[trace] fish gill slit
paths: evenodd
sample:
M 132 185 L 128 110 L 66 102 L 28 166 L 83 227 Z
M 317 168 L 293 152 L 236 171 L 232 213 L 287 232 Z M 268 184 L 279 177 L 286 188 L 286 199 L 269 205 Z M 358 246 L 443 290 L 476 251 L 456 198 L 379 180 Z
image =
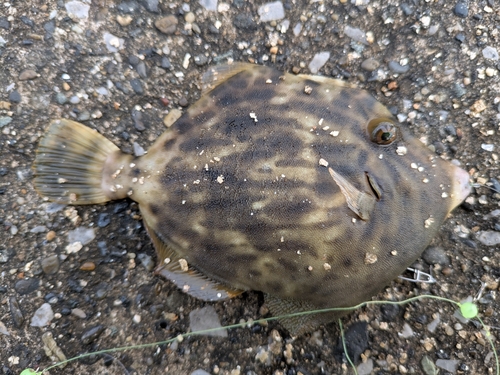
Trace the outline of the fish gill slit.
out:
M 367 171 L 365 171 L 365 175 L 369 186 L 373 194 L 377 201 L 380 201 L 381 197 L 382 197 L 381 190 L 378 184 L 377 183 L 370 175 Z

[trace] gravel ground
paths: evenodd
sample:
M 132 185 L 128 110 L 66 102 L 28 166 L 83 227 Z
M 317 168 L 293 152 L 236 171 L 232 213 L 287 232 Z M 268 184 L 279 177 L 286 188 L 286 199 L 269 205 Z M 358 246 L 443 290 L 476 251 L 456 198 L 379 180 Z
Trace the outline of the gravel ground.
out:
M 211 65 L 229 60 L 256 62 L 289 71 L 337 77 L 365 88 L 410 127 L 411 131 L 444 158 L 454 160 L 469 172 L 474 183 L 480 184 L 462 206 L 455 210 L 417 266 L 427 271 L 433 264 L 436 284 L 419 284 L 396 281 L 376 298 L 396 300 L 427 293 L 458 300 L 475 295 L 484 281 L 487 285 L 478 306 L 485 323 L 499 328 L 498 301 L 500 270 L 500 192 L 499 172 L 500 122 L 500 14 L 498 0 L 417 0 L 287 1 L 263 8 L 261 2 L 203 0 L 188 2 L 155 0 L 33 1 L 2 1 L 0 9 L 0 374 L 19 374 L 25 367 L 44 368 L 52 363 L 43 350 L 42 334 L 50 331 L 66 357 L 107 348 L 165 340 L 190 330 L 190 313 L 204 307 L 202 321 L 214 310 L 222 326 L 269 316 L 260 293 L 246 293 L 233 300 L 208 305 L 192 298 L 150 272 L 156 256 L 140 220 L 138 206 L 129 200 L 91 207 L 61 207 L 43 202 L 33 189 L 31 168 L 38 140 L 51 118 L 73 118 L 99 130 L 126 152 L 142 152 L 165 130 L 164 117 L 171 112 L 182 111 L 200 96 L 200 74 Z M 88 358 L 49 373 L 108 374 L 351 374 L 338 346 L 339 328 L 335 323 L 294 339 L 274 321 L 268 324 L 228 330 L 226 337 L 193 336 L 173 344 Z M 343 319 L 349 333 L 347 340 L 362 374 L 435 374 L 433 366 L 451 366 L 439 373 L 478 374 L 496 373 L 491 350 L 478 324 L 462 322 L 453 317 L 455 307 L 445 302 L 425 300 L 403 306 L 368 306 Z M 90 234 L 82 249 L 68 255 L 71 233 L 79 240 Z M 45 310 L 37 327 L 31 325 L 36 310 Z M 88 233 L 70 232 L 77 228 L 92 228 Z

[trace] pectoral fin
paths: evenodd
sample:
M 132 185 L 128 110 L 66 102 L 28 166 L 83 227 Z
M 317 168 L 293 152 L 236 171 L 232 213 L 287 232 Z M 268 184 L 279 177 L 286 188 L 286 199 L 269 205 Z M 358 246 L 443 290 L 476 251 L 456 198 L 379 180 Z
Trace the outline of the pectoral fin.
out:
M 376 199 L 371 195 L 365 192 L 359 190 L 340 174 L 336 172 L 331 168 L 328 168 L 329 172 L 335 182 L 340 188 L 342 192 L 346 199 L 348 206 L 360 219 L 364 221 L 368 221 L 370 217 L 371 213 L 375 207 Z
M 201 273 L 188 263 L 186 259 L 182 258 L 175 250 L 160 239 L 155 232 L 147 223 L 146 218 L 144 218 L 145 226 L 157 252 L 159 263 L 155 272 L 172 282 L 183 291 L 196 298 L 206 301 L 216 301 L 234 297 L 242 293 L 242 290 L 231 288 L 212 280 Z

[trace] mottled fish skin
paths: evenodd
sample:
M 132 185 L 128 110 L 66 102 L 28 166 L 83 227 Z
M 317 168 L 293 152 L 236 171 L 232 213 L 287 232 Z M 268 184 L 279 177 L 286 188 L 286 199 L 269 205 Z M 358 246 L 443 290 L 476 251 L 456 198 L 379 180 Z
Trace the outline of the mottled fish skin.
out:
M 155 143 L 146 156 L 134 160 L 134 168 L 122 163 L 123 170 L 110 184 L 117 184 L 139 203 L 144 219 L 160 238 L 191 265 L 212 279 L 242 290 L 259 290 L 278 298 L 304 301 L 318 307 L 350 306 L 369 299 L 398 275 L 421 254 L 449 213 L 464 197 L 456 197 L 456 167 L 440 159 L 400 127 L 397 141 L 384 147 L 372 142 L 366 125 L 375 118 L 394 119 L 387 109 L 365 91 L 349 87 L 330 79 L 284 74 L 268 67 L 254 66 L 238 73 L 205 94 Z M 347 205 L 345 197 L 320 159 L 361 191 L 372 192 L 367 175 L 378 183 L 381 194 L 369 219 L 363 222 Z M 397 148 L 406 147 L 406 154 L 398 155 Z

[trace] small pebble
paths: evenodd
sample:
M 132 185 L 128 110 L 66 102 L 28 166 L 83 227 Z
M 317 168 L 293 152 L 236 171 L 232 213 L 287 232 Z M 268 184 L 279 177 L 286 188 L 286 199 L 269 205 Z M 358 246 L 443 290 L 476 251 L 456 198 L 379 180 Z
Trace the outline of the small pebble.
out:
M 175 33 L 178 23 L 178 22 L 177 18 L 173 15 L 169 15 L 167 16 L 159 19 L 155 21 L 155 26 L 161 33 L 166 34 L 171 34 Z
M 97 223 L 98 227 L 103 228 L 109 225 L 111 220 L 111 217 L 109 213 L 100 213 L 98 219 Z
M 19 80 L 22 81 L 30 80 L 34 79 L 38 77 L 38 72 L 37 74 L 34 70 L 28 69 L 23 71 L 22 71 L 19 76 Z
M 117 22 L 122 26 L 125 27 L 129 25 L 133 20 L 133 18 L 129 15 L 124 16 L 118 15 L 116 18 Z
M 133 146 L 134 155 L 137 157 L 143 156 L 145 153 L 145 149 L 136 142 L 135 143 L 134 141 Z
M 409 65 L 402 65 L 398 62 L 391 60 L 388 65 L 389 69 L 394 73 L 399 74 L 403 74 L 409 71 L 410 67 Z
M 195 20 L 195 16 L 193 12 L 189 12 L 185 14 L 184 18 L 187 23 L 193 23 Z
M 329 60 L 330 56 L 330 52 L 325 51 L 323 52 L 317 53 L 313 58 L 308 67 L 312 74 L 316 74 L 326 63 Z
M 365 70 L 370 72 L 376 70 L 380 65 L 380 63 L 376 60 L 373 58 L 368 58 L 361 63 L 361 68 Z
M 57 254 L 55 254 L 41 260 L 41 267 L 43 272 L 47 275 L 51 275 L 57 273 L 59 269 L 60 263 L 60 262 L 59 258 Z
M 20 103 L 21 101 L 21 97 L 20 93 L 16 90 L 13 90 L 9 95 L 9 101 L 15 103 Z
M 0 116 L 0 128 L 1 128 L 11 123 L 12 122 L 12 118 L 8 116 Z
M 71 315 L 72 315 L 81 319 L 85 319 L 87 316 L 83 310 L 79 308 L 75 308 L 71 310 Z
M 64 93 L 62 93 L 60 92 L 56 94 L 56 100 L 58 104 L 62 105 L 68 102 L 68 99 Z
M 191 375 L 210 375 L 210 373 L 205 371 L 206 370 L 199 369 L 197 369 L 190 374 Z
M 366 33 L 362 30 L 358 28 L 354 28 L 348 25 L 346 25 L 344 29 L 344 31 L 345 35 L 354 40 L 365 45 L 369 45 L 366 35 Z
M 106 45 L 107 50 L 110 52 L 117 52 L 122 49 L 124 48 L 124 39 L 118 37 L 110 33 L 106 32 L 103 35 L 103 39 Z
M 83 245 L 85 245 L 91 242 L 95 237 L 95 229 L 93 228 L 80 227 L 73 230 L 68 231 L 67 236 L 69 244 L 70 243 L 79 242 Z
M 65 4 L 65 6 L 66 10 L 71 19 L 86 19 L 88 18 L 90 6 L 79 1 L 70 1 Z
M 34 327 L 42 327 L 47 326 L 51 322 L 54 317 L 54 314 L 52 309 L 49 303 L 44 303 L 34 314 L 34 315 L 31 320 L 31 324 L 30 325 Z
M 80 103 L 80 99 L 77 95 L 73 95 L 69 100 L 71 104 L 76 104 Z
M 182 107 L 187 107 L 189 104 L 188 100 L 187 100 L 184 96 L 180 98 L 178 104 Z
M 135 78 L 137 79 L 132 79 L 130 82 L 130 84 L 132 88 L 136 94 L 141 95 L 145 92 L 144 91 L 141 81 L 142 80 Z
M 219 318 L 213 306 L 207 306 L 200 309 L 196 309 L 192 311 L 189 315 L 190 323 L 190 329 L 192 332 L 221 327 L 221 329 L 207 333 L 202 334 L 207 336 L 222 337 L 229 337 L 226 329 L 222 328 Z
M 40 281 L 36 278 L 30 278 L 28 279 L 22 279 L 16 282 L 14 288 L 19 295 L 25 295 L 31 293 L 35 291 L 39 288 Z
M 499 244 L 500 244 L 500 232 L 492 231 L 479 231 L 477 234 L 477 239 L 482 243 L 487 246 L 495 246 Z
M 157 0 L 142 0 L 142 2 L 141 2 L 146 9 L 148 11 L 152 13 L 159 13 L 159 7 L 158 9 L 159 3 L 159 1 Z
M 422 255 L 422 257 L 429 265 L 438 264 L 443 265 L 441 266 L 449 265 L 450 261 L 444 249 L 440 247 L 435 246 L 431 246 L 426 249 Z
M 8 21 L 7 17 L 0 17 L 0 28 L 2 28 L 6 30 L 9 30 L 11 25 L 12 24 Z
M 357 371 L 358 375 L 368 375 L 372 374 L 373 371 L 374 363 L 372 358 L 369 358 L 365 361 L 367 362 L 363 362 L 357 366 Z
M 453 374 L 455 374 L 460 363 L 460 361 L 458 360 L 453 360 L 440 359 L 436 360 L 436 366 L 440 368 Z
M 218 5 L 218 1 L 216 0 L 199 0 L 200 5 L 209 11 L 217 11 Z
M 14 323 L 14 324 L 17 328 L 21 328 L 23 324 L 25 319 L 23 314 L 20 308 L 17 300 L 15 296 L 13 296 L 9 298 L 9 307 L 12 319 Z
M 283 4 L 281 1 L 276 1 L 261 5 L 258 9 L 258 13 L 260 17 L 260 22 L 267 22 L 279 20 L 284 18 L 285 14 Z
M 489 59 L 495 61 L 499 59 L 499 54 L 496 48 L 495 47 L 487 46 L 482 50 L 483 57 L 487 59 Z
M 86 110 L 83 110 L 83 111 L 79 113 L 77 119 L 81 122 L 88 121 L 90 118 L 90 112 Z
M 80 270 L 85 271 L 89 271 L 87 272 L 94 271 L 96 267 L 96 266 L 94 262 L 85 262 L 80 266 Z
M 103 325 L 99 325 L 92 327 L 87 330 L 82 334 L 81 339 L 81 340 L 84 345 L 88 345 L 94 341 L 104 332 L 105 328 Z
M 459 0 L 456 4 L 454 10 L 455 15 L 459 17 L 463 18 L 467 17 L 469 9 L 468 8 L 468 1 L 464 0 Z

